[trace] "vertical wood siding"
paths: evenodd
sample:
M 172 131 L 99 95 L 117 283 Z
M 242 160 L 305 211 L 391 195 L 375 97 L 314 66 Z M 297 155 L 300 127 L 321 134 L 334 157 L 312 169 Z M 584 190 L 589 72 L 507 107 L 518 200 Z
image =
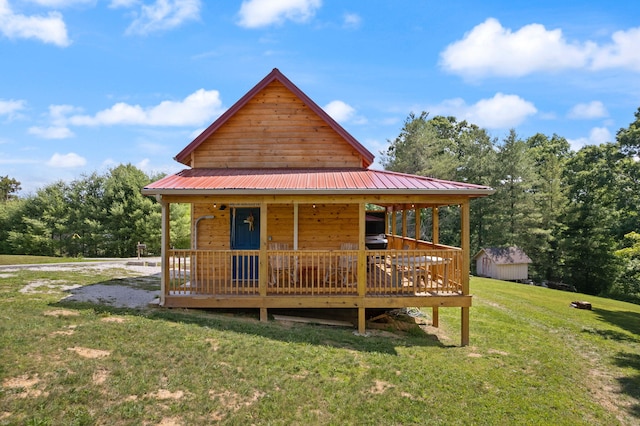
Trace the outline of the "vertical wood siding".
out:
M 280 82 L 274 81 L 258 94 L 194 151 L 192 168 L 255 168 L 362 167 L 362 161 L 358 152 Z

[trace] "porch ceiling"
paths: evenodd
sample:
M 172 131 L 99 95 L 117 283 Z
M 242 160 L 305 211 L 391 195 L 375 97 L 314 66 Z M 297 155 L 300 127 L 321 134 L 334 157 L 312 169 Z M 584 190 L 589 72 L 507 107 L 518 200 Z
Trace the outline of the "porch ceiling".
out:
M 380 170 L 366 169 L 293 169 L 265 168 L 261 169 L 187 169 L 159 180 L 146 186 L 142 192 L 147 195 L 198 195 L 263 194 L 267 191 L 273 194 L 383 194 L 458 195 L 470 197 L 480 197 L 492 194 L 494 190 L 490 187 Z

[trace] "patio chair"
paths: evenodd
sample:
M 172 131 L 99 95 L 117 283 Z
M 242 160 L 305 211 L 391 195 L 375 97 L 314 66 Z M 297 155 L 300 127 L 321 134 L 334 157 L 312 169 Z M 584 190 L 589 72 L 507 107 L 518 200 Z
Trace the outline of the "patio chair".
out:
M 358 256 L 353 254 L 345 254 L 338 257 L 338 272 L 341 277 L 343 285 L 351 286 L 357 284 Z M 340 249 L 343 250 L 358 250 L 358 244 L 354 243 L 342 243 Z
M 276 254 L 270 254 L 269 259 L 270 279 L 269 284 L 273 286 L 289 286 L 297 281 L 298 265 L 298 261 L 297 256 L 291 256 L 280 253 Z M 269 250 L 289 250 L 288 244 L 284 243 L 271 243 L 269 246 Z

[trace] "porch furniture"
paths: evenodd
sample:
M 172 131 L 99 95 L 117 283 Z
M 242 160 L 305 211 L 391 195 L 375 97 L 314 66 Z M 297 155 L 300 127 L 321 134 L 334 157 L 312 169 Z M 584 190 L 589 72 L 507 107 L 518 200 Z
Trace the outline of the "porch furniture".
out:
M 449 272 L 449 267 L 450 259 L 436 256 L 399 256 L 391 259 L 392 277 L 393 286 L 402 286 L 404 277 L 406 277 L 417 293 L 421 281 L 425 289 L 437 289 L 438 286 L 432 285 L 435 275 L 432 270 L 433 265 L 443 265 L 442 288 L 448 288 Z
M 341 276 L 343 285 L 357 285 L 357 268 L 358 258 L 357 254 L 345 254 L 338 257 L 338 271 Z M 340 250 L 358 250 L 358 244 L 352 243 L 342 243 Z
M 278 253 L 277 251 L 282 251 L 289 250 L 288 244 L 284 243 L 272 243 L 268 245 L 270 250 L 276 251 L 276 254 L 270 254 L 269 257 L 270 279 L 269 284 L 272 286 L 288 286 L 297 282 L 298 270 L 298 261 L 297 257 L 282 253 Z

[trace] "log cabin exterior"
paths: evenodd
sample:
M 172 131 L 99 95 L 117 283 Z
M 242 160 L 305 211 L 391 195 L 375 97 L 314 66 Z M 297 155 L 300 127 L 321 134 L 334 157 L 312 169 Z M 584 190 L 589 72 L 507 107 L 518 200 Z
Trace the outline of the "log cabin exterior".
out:
M 374 156 L 278 70 L 274 69 L 178 154 L 175 159 L 189 168 L 159 180 L 143 188 L 143 194 L 156 196 L 162 206 L 162 276 L 161 305 L 167 307 L 220 308 L 260 308 L 260 320 L 266 320 L 269 308 L 356 308 L 358 312 L 358 332 L 365 333 L 365 309 L 372 308 L 433 307 L 433 324 L 437 327 L 439 307 L 461 307 L 461 344 L 469 344 L 469 310 L 472 298 L 469 292 L 469 199 L 490 195 L 494 191 L 489 187 L 371 169 Z M 190 203 L 192 218 L 192 243 L 190 250 L 173 250 L 170 239 L 170 208 L 173 203 Z M 461 214 L 461 248 L 438 244 L 438 206 L 459 205 Z M 386 226 L 389 242 L 386 250 L 368 250 L 365 245 L 365 225 L 367 206 L 375 205 L 387 212 Z M 430 211 L 433 216 L 433 241 L 421 241 L 420 220 L 415 220 L 415 235 L 407 235 L 407 219 L 409 210 L 418 215 Z

